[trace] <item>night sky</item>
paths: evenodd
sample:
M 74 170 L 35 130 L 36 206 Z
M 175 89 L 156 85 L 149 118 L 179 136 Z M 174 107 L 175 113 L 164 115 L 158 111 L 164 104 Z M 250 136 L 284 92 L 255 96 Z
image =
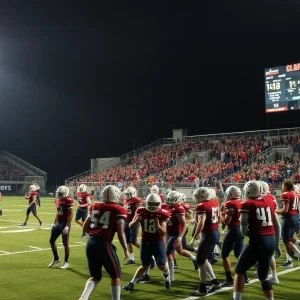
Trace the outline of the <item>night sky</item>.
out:
M 8 1 L 0 0 L 0 148 L 7 150 L 47 172 L 49 176 L 49 182 L 62 184 L 65 178 L 90 169 L 90 158 L 118 156 L 132 150 L 134 137 L 136 148 L 164 137 L 172 137 L 172 128 L 189 128 L 189 135 L 198 134 L 262 129 L 266 127 L 264 108 L 264 68 L 300 62 L 299 28 L 300 24 L 299 11 L 300 7 L 298 1 L 215 1 L 211 2 L 203 1 L 113 1 L 55 1 Z M 287 113 L 276 114 L 276 119 L 281 121 L 287 118 Z M 289 127 L 284 124 L 278 127 Z

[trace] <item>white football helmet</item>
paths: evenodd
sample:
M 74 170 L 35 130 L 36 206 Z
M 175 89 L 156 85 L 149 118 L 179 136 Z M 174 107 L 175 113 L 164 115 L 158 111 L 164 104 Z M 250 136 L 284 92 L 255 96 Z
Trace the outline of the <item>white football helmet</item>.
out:
M 244 186 L 243 190 L 244 192 L 244 196 L 247 198 L 260 198 L 263 193 L 262 185 L 257 181 L 253 180 L 252 181 L 248 181 Z
M 152 193 L 154 193 L 158 194 L 159 192 L 159 187 L 157 185 L 153 185 L 150 189 L 151 194 Z
M 183 193 L 179 193 L 180 197 L 180 202 L 186 202 L 186 195 Z
M 294 185 L 294 187 L 293 185 L 295 193 L 300 193 L 300 189 L 298 185 Z
M 137 192 L 135 188 L 133 187 L 128 187 L 125 191 L 125 199 L 128 200 L 136 196 L 137 194 Z
M 216 191 L 214 189 L 210 188 L 209 189 L 211 193 L 210 199 L 214 199 L 218 196 L 216 196 Z
M 115 186 L 113 185 L 108 185 L 103 189 L 101 197 L 103 202 L 107 203 L 114 202 L 116 203 L 119 202 L 119 201 L 121 194 L 120 190 Z
M 29 192 L 32 192 L 36 191 L 36 186 L 34 185 L 30 185 L 29 190 Z
M 204 201 L 212 199 L 211 198 L 211 192 L 208 188 L 204 187 L 200 187 L 195 190 L 193 194 L 193 199 L 195 203 L 200 203 Z
M 241 192 L 240 188 L 239 188 L 235 186 L 230 186 L 226 189 L 225 193 L 225 197 L 227 200 L 236 199 L 240 199 L 241 197 L 242 192 Z
M 69 194 L 69 188 L 65 186 L 61 186 L 57 189 L 56 194 L 57 198 L 61 199 L 66 198 Z
M 78 188 L 78 192 L 79 192 L 83 193 L 86 192 L 87 188 L 88 187 L 84 184 L 81 184 Z
M 148 195 L 146 199 L 146 209 L 151 212 L 157 212 L 161 207 L 161 200 L 158 194 L 152 193 Z
M 169 192 L 164 202 L 168 205 L 173 205 L 181 202 L 181 200 L 180 193 L 176 191 L 172 191 L 170 192 Z
M 269 193 L 270 192 L 269 189 L 269 185 L 264 181 L 259 181 L 260 185 L 261 183 L 263 195 L 265 195 Z

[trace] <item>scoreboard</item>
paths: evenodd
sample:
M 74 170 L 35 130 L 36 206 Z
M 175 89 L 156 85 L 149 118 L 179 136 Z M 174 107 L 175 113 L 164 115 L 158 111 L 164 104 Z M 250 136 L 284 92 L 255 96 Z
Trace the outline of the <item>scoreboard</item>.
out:
M 265 69 L 265 91 L 266 113 L 287 111 L 290 110 L 296 110 L 300 109 L 300 63 L 295 64 L 277 67 L 269 69 Z

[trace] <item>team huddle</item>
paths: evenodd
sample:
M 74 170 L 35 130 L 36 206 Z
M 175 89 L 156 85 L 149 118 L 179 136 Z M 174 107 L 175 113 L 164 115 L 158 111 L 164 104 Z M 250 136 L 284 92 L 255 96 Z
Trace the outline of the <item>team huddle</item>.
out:
M 157 266 L 161 271 L 166 289 L 170 289 L 175 278 L 176 260 L 174 256 L 178 254 L 190 259 L 195 270 L 199 270 L 200 283 L 198 289 L 191 294 L 195 296 L 204 296 L 222 287 L 234 286 L 233 300 L 241 300 L 245 284 L 249 283 L 246 272 L 254 265 L 266 299 L 270 300 L 274 299 L 272 284 L 280 283 L 276 274 L 276 258 L 280 257 L 281 253 L 279 242 L 281 237 L 284 244 L 287 260 L 281 267 L 292 268 L 292 257 L 300 258 L 299 243 L 294 237 L 296 227 L 299 221 L 299 206 L 298 189 L 288 180 L 283 183 L 281 196 L 282 208 L 277 207 L 276 198 L 270 193 L 268 184 L 260 181 L 248 181 L 242 191 L 236 186 L 227 187 L 224 200 L 221 204 L 214 190 L 204 187 L 197 188 L 192 195 L 196 205 L 193 212 L 186 200 L 186 196 L 174 190 L 168 193 L 165 199 L 156 185 L 152 186 L 143 206 L 144 201 L 138 197 L 135 187 L 128 187 L 124 194 L 125 201 L 121 201 L 121 192 L 116 186 L 108 185 L 102 190 L 102 201 L 91 204 L 85 185 L 79 186 L 79 205 L 75 222 L 83 226 L 83 236 L 87 233 L 89 237 L 86 246 L 86 254 L 91 277 L 87 281 L 80 300 L 87 300 L 94 289 L 101 280 L 103 266 L 111 278 L 111 295 L 113 300 L 119 300 L 121 293 L 121 269 L 115 246 L 111 243 L 116 232 L 124 252 L 125 264 L 134 264 L 133 246 L 139 248 L 141 264 L 137 269 L 131 281 L 122 288 L 132 292 L 136 283 L 150 282 L 150 270 Z M 65 257 L 62 269 L 67 268 L 69 255 L 69 237 L 73 215 L 74 200 L 69 197 L 69 188 L 62 186 L 57 189 L 56 214 L 51 231 L 50 243 L 53 254 L 53 260 L 48 267 L 60 263 L 55 240 L 61 235 L 65 249 Z M 220 239 L 219 226 L 221 222 L 227 229 L 221 248 L 221 252 L 226 280 L 221 283 L 216 277 L 209 259 Z M 229 256 L 232 251 L 238 260 L 234 270 L 235 276 L 232 276 Z M 187 224 L 189 220 L 194 226 L 191 242 L 187 243 Z M 141 241 L 138 243 L 138 231 L 141 226 Z M 277 213 L 282 215 L 281 229 Z M 244 247 L 244 236 L 250 239 Z M 205 281 L 208 275 L 210 282 Z M 194 247 L 196 240 L 198 245 Z

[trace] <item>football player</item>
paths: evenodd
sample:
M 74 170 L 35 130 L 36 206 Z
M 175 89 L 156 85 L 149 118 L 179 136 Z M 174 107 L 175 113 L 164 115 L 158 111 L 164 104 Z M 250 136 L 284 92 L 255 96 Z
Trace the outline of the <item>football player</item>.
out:
M 133 187 L 128 187 L 125 191 L 125 199 L 123 203 L 123 204 L 127 211 L 127 218 L 125 221 L 125 225 L 124 225 L 127 244 L 130 255 L 129 260 L 124 265 L 135 264 L 135 261 L 133 251 L 133 245 L 138 248 L 140 248 L 140 244 L 137 240 L 139 226 L 131 228 L 130 230 L 129 225 L 129 224 L 133 219 L 135 215 L 136 210 L 143 205 L 143 200 L 137 197 L 137 192 L 135 188 Z
M 36 186 L 34 185 L 30 185 L 28 193 L 25 195 L 25 199 L 28 199 L 29 203 L 29 205 L 27 209 L 26 216 L 24 223 L 23 223 L 19 225 L 23 227 L 27 225 L 27 222 L 29 218 L 30 213 L 32 213 L 39 222 L 40 227 L 42 224 L 42 222 L 37 214 L 36 207 L 36 201 L 37 197 Z
M 84 231 L 90 235 L 86 246 L 86 254 L 91 277 L 87 280 L 85 288 L 81 296 L 80 300 L 87 300 L 94 289 L 100 281 L 102 277 L 102 266 L 111 277 L 111 295 L 113 300 L 120 300 L 121 289 L 120 284 L 120 280 L 121 270 L 119 260 L 116 251 L 116 247 L 111 243 L 116 231 L 123 250 L 125 259 L 129 259 L 129 255 L 124 230 L 124 223 L 127 216 L 127 212 L 126 209 L 117 204 L 121 194 L 118 188 L 112 185 L 107 185 L 102 192 L 102 198 L 103 202 L 99 202 L 91 205 L 89 209 L 89 215 L 84 224 Z
M 90 195 L 87 191 L 87 188 L 85 184 L 81 184 L 78 188 L 77 199 L 78 203 L 78 207 L 76 212 L 75 221 L 78 224 L 82 227 L 83 227 L 83 223 L 84 223 L 87 217 L 88 212 L 88 208 L 91 203 Z M 80 238 L 82 238 L 86 237 L 86 234 L 83 232 Z
M 161 200 L 159 195 L 150 193 L 146 199 L 146 208 L 138 208 L 134 218 L 130 224 L 130 228 L 136 228 L 140 223 L 142 228 L 142 236 L 140 252 L 142 266 L 138 268 L 132 280 L 125 286 L 123 288 L 128 291 L 132 291 L 136 282 L 141 278 L 144 273 L 149 267 L 151 262 L 152 256 L 154 256 L 158 267 L 163 273 L 166 288 L 170 289 L 171 285 L 168 264 L 166 264 L 166 252 L 164 240 L 164 237 L 166 233 L 166 221 L 170 218 L 170 214 L 167 210 L 161 209 Z
M 274 300 L 274 296 L 272 284 L 268 279 L 268 272 L 272 256 L 274 252 L 279 253 L 280 226 L 277 214 L 275 213 L 276 205 L 273 200 L 273 199 L 262 197 L 263 193 L 261 184 L 257 181 L 253 180 L 246 183 L 244 187 L 244 195 L 247 200 L 242 202 L 240 206 L 241 222 L 240 226 L 242 234 L 249 237 L 249 242 L 245 247 L 239 258 L 235 270 L 234 287 L 233 300 L 241 300 L 245 282 L 245 274 L 257 261 L 258 263 L 257 273 L 266 299 Z
M 211 279 L 212 279 L 211 283 L 212 285 L 208 292 L 213 292 L 219 287 L 220 283 L 216 278 L 211 265 L 208 261 L 208 258 L 217 244 L 220 238 L 220 234 L 218 230 L 219 218 L 219 204 L 217 199 L 212 199 L 212 194 L 210 190 L 206 187 L 202 187 L 195 190 L 193 194 L 193 198 L 196 204 L 195 210 L 197 222 L 197 226 L 194 235 L 189 245 L 193 245 L 195 239 L 198 239 L 201 233 L 200 242 L 198 246 L 197 257 L 196 257 L 200 270 L 200 285 L 197 291 L 192 293 L 193 296 L 202 296 L 207 294 L 206 275 L 208 274 Z
M 187 226 L 185 216 L 185 208 L 181 204 L 181 195 L 176 191 L 172 191 L 168 193 L 165 203 L 170 213 L 170 218 L 167 222 L 167 240 L 168 238 L 166 253 L 168 259 L 168 263 L 170 272 L 170 280 L 174 282 L 174 265 L 173 254 L 176 249 L 177 253 L 190 259 L 193 263 L 196 271 L 198 269 L 198 265 L 195 257 L 191 253 L 186 250 L 182 249 L 182 240 L 186 231 Z
M 234 256 L 238 259 L 243 248 L 244 237 L 240 230 L 240 219 L 239 207 L 241 203 L 241 191 L 238 187 L 234 186 L 229 186 L 225 192 L 226 201 L 221 209 L 220 217 L 222 222 L 226 225 L 228 229 L 225 236 L 222 244 L 221 255 L 226 276 L 226 280 L 221 284 L 222 287 L 229 286 L 233 286 L 233 280 L 231 272 L 231 265 L 229 255 L 232 250 L 234 251 Z
M 51 228 L 51 235 L 49 240 L 54 258 L 52 262 L 47 267 L 51 267 L 60 262 L 59 256 L 58 255 L 56 241 L 59 236 L 62 235 L 62 240 L 65 252 L 64 264 L 59 268 L 64 269 L 68 268 L 68 261 L 70 252 L 69 239 L 70 232 L 73 215 L 73 210 L 74 200 L 69 197 L 69 189 L 65 186 L 61 186 L 56 190 L 56 195 L 57 199 L 55 201 L 56 211 L 56 215 L 53 224 Z
M 298 223 L 295 229 L 295 232 L 298 238 L 300 238 L 300 215 L 299 213 L 299 218 Z M 294 190 L 299 200 L 300 196 L 300 189 L 298 185 L 294 185 Z M 290 240 L 295 244 L 295 245 L 300 246 L 300 240 L 297 240 L 294 238 Z M 300 209 L 300 202 L 299 204 L 299 211 Z
M 294 191 L 294 186 L 291 180 L 285 180 L 282 185 L 282 195 L 281 193 L 282 209 L 277 208 L 276 211 L 277 213 L 282 215 L 281 234 L 282 238 L 285 248 L 287 260 L 281 267 L 288 268 L 293 268 L 292 257 L 294 251 L 300 260 L 300 252 L 296 245 L 293 243 L 295 231 L 297 225 L 299 220 L 299 199 L 297 195 Z
M 158 194 L 161 199 L 162 203 L 164 203 L 164 195 L 160 193 L 159 192 L 159 187 L 157 185 L 153 185 L 150 189 L 150 193 L 153 193 Z

